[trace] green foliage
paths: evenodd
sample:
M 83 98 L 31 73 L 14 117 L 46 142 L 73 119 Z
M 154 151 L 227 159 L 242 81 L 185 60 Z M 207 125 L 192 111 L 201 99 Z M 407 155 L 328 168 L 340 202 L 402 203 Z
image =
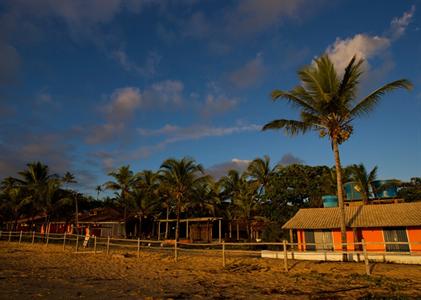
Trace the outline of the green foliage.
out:
M 402 198 L 406 201 L 410 202 L 415 201 L 421 201 L 421 177 L 413 177 L 409 182 L 405 182 L 401 184 L 401 187 L 398 192 L 398 198 Z

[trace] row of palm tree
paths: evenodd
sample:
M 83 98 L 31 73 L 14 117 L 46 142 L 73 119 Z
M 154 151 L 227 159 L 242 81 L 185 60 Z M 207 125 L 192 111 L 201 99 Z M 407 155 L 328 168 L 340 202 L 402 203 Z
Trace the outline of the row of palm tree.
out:
M 217 216 L 231 222 L 235 220 L 243 222 L 249 235 L 251 231 L 251 222 L 256 219 L 276 222 L 279 226 L 301 207 L 321 207 L 321 195 L 334 193 L 336 189 L 336 172 L 334 168 L 299 165 L 283 166 L 279 164 L 272 165 L 268 156 L 252 160 L 245 172 L 241 173 L 235 170 L 231 170 L 217 181 L 206 173 L 202 166 L 190 158 L 176 159 L 167 159 L 156 172 L 146 170 L 136 173 L 131 170 L 129 166 L 123 166 L 108 175 L 114 179 L 96 187 L 97 197 L 105 190 L 113 191 L 114 195 L 98 201 L 91 197 L 89 201 L 82 194 L 71 188 L 77 182 L 73 174 L 66 172 L 62 177 L 49 173 L 49 167 L 38 162 L 29 164 L 26 170 L 18 173 L 19 177 L 7 177 L 1 182 L 0 203 L 0 219 L 14 221 L 15 227 L 19 218 L 28 217 L 43 216 L 46 224 L 49 220 L 67 220 L 78 225 L 79 212 L 98 206 L 111 206 L 121 211 L 125 221 L 136 216 L 139 220 L 139 233 L 143 233 L 142 226 L 144 219 L 176 218 L 176 238 L 180 237 L 179 226 L 181 217 Z M 343 168 L 346 181 L 353 181 L 363 197 L 365 204 L 369 198 L 371 182 L 376 179 L 377 166 L 370 172 L 366 171 L 364 164 Z M 166 222 L 165 238 L 168 237 L 169 228 Z

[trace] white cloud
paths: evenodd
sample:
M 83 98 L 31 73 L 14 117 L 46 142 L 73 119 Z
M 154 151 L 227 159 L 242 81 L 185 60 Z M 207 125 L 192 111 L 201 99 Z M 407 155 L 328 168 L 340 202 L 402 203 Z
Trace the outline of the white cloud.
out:
M 142 92 L 139 88 L 133 87 L 128 87 L 116 89 L 111 95 L 108 102 L 100 107 L 100 111 L 104 113 L 105 123 L 95 125 L 88 129 L 88 133 L 84 141 L 90 144 L 96 144 L 114 140 L 116 137 L 121 138 L 128 135 L 127 123 L 129 123 L 138 109 L 142 108 L 149 109 L 165 109 L 172 106 L 182 104 L 182 98 L 183 86 L 182 82 L 174 80 L 166 80 L 154 84 Z
M 109 122 L 111 123 L 107 123 L 100 125 L 96 125 L 91 128 L 88 130 L 88 134 L 85 139 L 86 143 L 91 144 L 97 144 L 113 140 L 114 138 L 124 132 L 125 126 L 125 124 L 121 122 L 119 123 L 115 123 Z
M 364 34 L 358 34 L 353 37 L 342 40 L 338 38 L 333 44 L 328 47 L 326 51 L 338 71 L 342 72 L 348 64 L 351 58 L 355 55 L 359 59 L 364 59 L 366 60 L 381 53 L 387 49 L 390 45 L 391 41 L 387 38 L 376 36 L 371 36 Z
M 111 96 L 111 102 L 105 106 L 105 111 L 109 120 L 120 122 L 124 121 L 131 118 L 137 108 L 141 106 L 142 102 L 142 98 L 140 90 L 138 88 L 130 87 L 126 87 L 115 90 Z
M 7 144 L 0 139 L 0 151 L 2 154 L 0 158 L 0 178 L 7 176 L 16 176 L 16 173 L 24 169 L 27 163 L 35 161 L 40 161 L 52 167 L 51 172 L 56 172 L 63 173 L 71 169 L 73 162 L 72 158 L 73 146 L 67 143 L 66 138 L 58 134 L 41 134 L 28 131 L 19 132 L 19 134 L 13 133 L 17 137 L 7 137 Z M 5 136 L 1 137 L 6 140 Z
M 230 161 L 229 161 L 217 164 L 210 167 L 206 170 L 206 173 L 218 180 L 219 179 L 223 176 L 227 175 L 227 173 L 231 170 L 235 170 L 239 172 L 240 174 L 244 172 L 250 164 L 251 160 L 246 160 L 235 158 L 234 158 Z
M 263 31 L 277 25 L 287 18 L 293 18 L 303 13 L 303 6 L 307 3 L 302 0 L 285 0 L 281 1 L 277 0 L 245 0 L 243 1 L 239 1 L 237 6 L 231 11 L 226 14 L 224 28 L 232 36 L 237 37 L 243 35 L 252 35 Z
M 29 16 L 41 18 L 50 17 L 55 17 L 63 20 L 68 26 L 71 31 L 82 31 L 94 26 L 110 22 L 118 13 L 124 10 L 134 13 L 139 13 L 144 6 L 157 2 L 159 1 L 143 0 L 75 0 L 70 1 L 50 0 L 39 0 L 35 1 L 19 0 L 7 0 L 8 8 L 16 15 Z
M 408 25 L 411 21 L 415 11 L 415 6 L 412 6 L 410 10 L 404 13 L 402 17 L 398 18 L 394 18 L 391 22 L 390 28 L 388 32 L 382 36 L 371 35 L 360 33 L 350 38 L 343 39 L 337 38 L 335 42 L 326 49 L 326 52 L 330 57 L 339 73 L 343 73 L 344 69 L 354 55 L 359 59 L 364 59 L 366 69 L 370 68 L 368 60 L 375 57 L 384 56 L 386 57 L 381 67 L 386 71 L 390 70 L 390 66 L 393 66 L 393 63 L 387 55 L 384 55 L 394 41 L 403 35 Z
M 285 166 L 293 164 L 303 164 L 304 162 L 303 160 L 297 157 L 290 153 L 288 153 L 283 155 L 279 163 L 280 164 Z
M 259 52 L 255 58 L 249 61 L 238 69 L 233 71 L 228 75 L 229 81 L 237 87 L 241 88 L 245 88 L 250 87 L 256 84 L 263 79 L 263 76 L 265 72 L 265 69 L 262 56 Z
M 405 12 L 404 13 L 401 18 L 394 18 L 391 23 L 391 29 L 390 27 L 391 34 L 391 38 L 394 39 L 398 38 L 404 34 L 407 27 L 410 23 L 411 22 L 414 15 L 416 9 L 415 5 L 412 5 L 410 10 Z
M 125 71 L 132 72 L 130 71 L 136 72 L 142 76 L 147 77 L 151 77 L 157 74 L 157 68 L 160 62 L 161 58 L 158 54 L 150 51 L 143 65 L 139 65 L 133 61 L 129 58 L 127 53 L 123 49 L 119 49 L 112 52 L 112 56 L 121 66 Z
M 207 94 L 204 104 L 201 109 L 201 114 L 205 116 L 211 116 L 211 115 L 223 113 L 233 108 L 237 105 L 239 100 L 236 98 L 230 98 L 225 95 L 221 94 L 217 95 L 211 94 Z
M 159 129 L 151 130 L 139 128 L 138 131 L 140 135 L 147 136 L 154 136 L 165 135 L 166 137 L 163 143 L 167 144 L 187 140 L 194 140 L 209 137 L 222 136 L 245 132 L 253 131 L 257 131 L 261 129 L 260 125 L 253 124 L 245 125 L 241 125 L 230 127 L 213 127 L 205 125 L 196 125 L 188 127 L 180 127 L 168 124 L 163 127 Z
M 182 82 L 177 80 L 166 80 L 154 84 L 150 87 L 144 91 L 143 96 L 144 96 L 145 106 L 156 108 L 167 108 L 169 105 L 176 106 L 181 104 L 183 100 L 183 94 L 184 86 Z

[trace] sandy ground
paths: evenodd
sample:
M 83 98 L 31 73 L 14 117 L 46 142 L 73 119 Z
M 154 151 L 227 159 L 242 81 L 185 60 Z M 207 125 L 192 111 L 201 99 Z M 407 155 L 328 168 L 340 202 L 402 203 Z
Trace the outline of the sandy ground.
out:
M 373 266 L 373 275 L 369 277 L 365 275 L 365 267 L 363 263 L 290 262 L 290 270 L 287 274 L 283 268 L 283 260 L 227 256 L 227 267 L 223 268 L 220 256 L 204 256 L 182 253 L 177 264 L 168 253 L 154 252 L 142 252 L 139 259 L 132 253 L 91 254 L 75 253 L 72 247 L 64 251 L 59 245 L 34 245 L 0 242 L 0 299 L 119 299 L 190 299 L 223 299 L 227 298 L 244 299 L 375 299 L 379 298 L 421 299 L 421 266 L 386 264 L 377 264 Z

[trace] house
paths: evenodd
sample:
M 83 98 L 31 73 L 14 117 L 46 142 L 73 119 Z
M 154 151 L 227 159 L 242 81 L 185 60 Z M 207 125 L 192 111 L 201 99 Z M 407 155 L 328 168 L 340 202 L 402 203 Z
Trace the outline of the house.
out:
M 421 252 L 421 202 L 406 203 L 382 204 L 371 205 L 351 206 L 345 207 L 345 216 L 347 231 L 347 251 L 361 250 L 361 245 L 353 244 L 355 242 L 361 242 L 364 238 L 367 251 L 376 252 L 410 252 L 412 253 Z M 290 230 L 290 236 L 298 246 L 298 251 L 337 250 L 341 250 L 340 213 L 339 207 L 333 207 L 329 208 L 314 208 L 300 209 L 289 221 L 284 224 L 282 228 Z M 387 244 L 387 243 L 399 242 L 399 244 Z
M 112 208 L 107 208 L 99 207 L 91 210 L 85 213 L 80 215 L 78 222 L 79 226 L 78 231 L 81 233 L 85 232 L 85 228 L 89 226 L 92 234 L 99 237 L 105 237 L 109 236 L 114 237 L 125 236 L 125 223 L 121 213 L 116 210 Z

